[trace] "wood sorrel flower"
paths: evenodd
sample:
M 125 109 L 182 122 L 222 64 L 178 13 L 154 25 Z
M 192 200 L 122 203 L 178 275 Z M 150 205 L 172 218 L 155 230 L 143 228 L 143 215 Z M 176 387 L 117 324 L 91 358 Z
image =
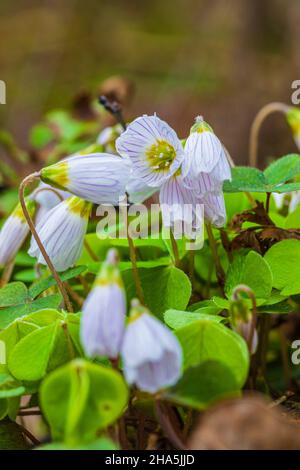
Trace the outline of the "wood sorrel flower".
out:
M 4 224 L 0 232 L 0 266 L 3 266 L 13 259 L 21 246 L 24 242 L 29 232 L 29 228 L 26 221 L 20 204 L 18 204 L 12 213 L 8 218 Z M 27 198 L 26 201 L 26 205 L 29 213 L 33 218 L 36 208 L 36 204 L 34 200 Z
M 231 180 L 231 172 L 225 150 L 220 141 L 214 133 L 211 127 L 204 121 L 202 117 L 197 117 L 194 125 L 192 126 L 190 135 L 187 139 L 184 148 L 187 155 L 187 159 L 184 165 L 188 167 L 188 172 L 191 177 L 197 178 L 201 175 L 203 184 L 207 191 L 220 191 L 224 180 Z
M 42 169 L 40 175 L 43 181 L 55 187 L 69 191 L 79 197 L 88 201 L 98 204 L 107 203 L 116 205 L 125 194 L 125 187 L 129 179 L 131 169 L 131 165 L 130 161 L 113 155 L 102 153 L 96 153 L 88 155 L 76 155 L 48 167 Z
M 166 326 L 153 316 L 150 313 L 145 307 L 141 306 L 137 300 L 133 300 L 129 321 L 125 331 L 123 343 L 122 342 L 121 354 L 123 361 L 125 378 L 129 384 L 134 384 L 143 391 L 154 393 L 161 389 L 175 384 L 181 376 L 182 356 L 182 352 L 181 347 L 176 337 Z
M 205 219 L 213 225 L 217 227 L 223 227 L 226 223 L 226 209 L 225 205 L 224 196 L 222 192 L 216 193 L 216 194 L 211 192 L 204 194 L 202 200 L 204 208 L 204 215 Z
M 85 201 L 75 196 L 72 196 L 59 204 L 49 211 L 36 226 L 38 234 L 54 266 L 57 271 L 63 271 L 67 269 L 77 261 L 81 254 L 89 216 L 92 207 L 91 203 Z M 32 239 L 30 248 L 28 252 L 30 255 L 37 258 L 38 263 L 45 264 L 46 263 L 34 239 Z
M 118 266 L 118 259 L 116 251 L 113 249 L 108 252 L 106 260 L 103 264 L 92 289 L 83 305 L 83 313 L 81 323 L 81 341 L 86 353 L 89 357 L 102 356 L 107 356 L 112 359 L 117 358 L 119 354 L 125 326 L 126 303 L 125 292 Z
M 177 171 L 183 161 L 184 155 L 182 144 L 176 133 L 170 126 L 155 115 L 151 116 L 146 115 L 136 119 L 128 125 L 127 130 L 116 140 L 116 147 L 119 154 L 126 158 L 130 158 L 133 163 L 133 175 L 138 178 L 142 179 L 148 187 L 159 187 L 172 175 Z

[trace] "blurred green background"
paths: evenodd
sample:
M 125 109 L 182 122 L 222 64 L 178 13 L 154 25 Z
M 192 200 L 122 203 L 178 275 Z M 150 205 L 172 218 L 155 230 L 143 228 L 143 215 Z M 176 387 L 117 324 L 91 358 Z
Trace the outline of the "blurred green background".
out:
M 157 113 L 171 124 L 183 136 L 187 133 L 195 116 L 201 114 L 210 122 L 231 153 L 236 162 L 243 163 L 247 162 L 249 129 L 252 119 L 260 107 L 270 101 L 281 100 L 290 103 L 292 81 L 300 78 L 300 1 L 296 0 L 133 0 L 126 1 L 116 0 L 43 0 L 0 0 L 0 78 L 7 83 L 7 105 L 0 105 L 0 126 L 13 132 L 21 145 L 26 145 L 29 128 L 49 109 L 69 106 L 74 95 L 81 90 L 89 90 L 96 95 L 102 80 L 117 74 L 133 80 L 136 88 L 135 96 L 125 111 L 128 118 L 141 113 Z M 277 156 L 296 150 L 288 129 L 280 115 L 270 118 L 263 128 L 260 156 L 271 155 Z

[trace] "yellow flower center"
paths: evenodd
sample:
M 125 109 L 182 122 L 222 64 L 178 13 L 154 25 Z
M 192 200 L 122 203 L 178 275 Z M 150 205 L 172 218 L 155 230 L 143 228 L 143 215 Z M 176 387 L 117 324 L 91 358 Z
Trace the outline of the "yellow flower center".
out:
M 92 206 L 92 204 L 91 203 L 81 199 L 81 198 L 74 196 L 70 197 L 67 201 L 69 208 L 71 212 L 78 215 L 82 218 L 88 218 L 90 214 Z
M 160 172 L 169 170 L 170 167 L 174 160 L 176 156 L 176 152 L 173 146 L 166 141 L 162 140 L 157 140 L 156 143 L 152 144 L 151 147 L 146 150 L 147 159 L 151 167 L 154 171 Z
M 63 190 L 67 190 L 69 185 L 68 168 L 68 161 L 62 161 L 57 163 L 50 166 L 46 167 L 41 170 L 41 179 L 46 183 Z

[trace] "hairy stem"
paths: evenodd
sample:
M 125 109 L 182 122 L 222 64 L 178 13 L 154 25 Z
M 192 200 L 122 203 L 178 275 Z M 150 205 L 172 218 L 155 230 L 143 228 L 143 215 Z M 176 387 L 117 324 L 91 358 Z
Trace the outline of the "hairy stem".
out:
M 36 179 L 40 177 L 40 172 L 35 172 L 24 179 L 21 183 L 19 189 L 19 196 L 20 202 L 24 215 L 29 227 L 32 234 L 52 274 L 62 295 L 66 308 L 69 312 L 73 312 L 73 309 L 67 293 L 63 284 L 53 264 L 50 259 L 40 238 L 35 228 L 34 224 L 28 211 L 26 205 L 25 200 L 24 193 L 26 186 Z

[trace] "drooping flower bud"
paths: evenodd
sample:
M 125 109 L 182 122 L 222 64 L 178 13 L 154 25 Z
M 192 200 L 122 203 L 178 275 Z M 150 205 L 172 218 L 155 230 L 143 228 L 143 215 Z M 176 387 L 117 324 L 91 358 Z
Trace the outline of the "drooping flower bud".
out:
M 20 204 L 18 204 L 12 213 L 5 222 L 0 232 L 0 266 L 3 266 L 9 262 L 13 259 L 24 242 L 29 232 L 29 229 Z M 29 213 L 31 217 L 33 217 L 36 209 L 36 205 L 35 201 L 29 198 L 26 198 L 26 205 Z
M 252 312 L 249 308 L 244 298 L 240 296 L 241 292 L 249 293 L 251 290 L 248 286 L 240 285 L 235 288 L 233 294 L 233 298 L 230 302 L 230 320 L 232 328 L 241 336 L 244 338 L 248 345 L 249 350 L 251 354 L 254 354 L 256 351 L 258 343 L 258 337 L 256 327 L 256 321 L 255 317 Z M 255 304 L 252 308 L 256 308 Z
M 131 165 L 130 161 L 113 155 L 101 153 L 86 155 L 76 155 L 41 170 L 41 179 L 52 186 L 68 191 L 85 200 L 98 204 L 117 204 L 121 198 L 125 195 L 125 188 L 130 176 L 131 170 Z
M 112 359 L 116 359 L 119 354 L 125 326 L 126 303 L 125 292 L 121 276 L 118 267 L 118 260 L 116 251 L 112 249 L 108 253 L 106 260 L 103 264 L 92 289 L 83 305 L 83 313 L 81 323 L 81 339 L 85 352 L 89 357 L 102 356 L 106 356 Z
M 222 188 L 223 181 L 231 179 L 231 172 L 225 150 L 222 144 L 215 134 L 210 126 L 204 121 L 202 117 L 197 117 L 194 125 L 192 126 L 190 136 L 186 139 L 185 150 L 188 158 L 186 164 L 192 177 L 197 178 L 202 174 L 209 175 L 211 179 L 209 191 L 220 191 Z
M 79 258 L 81 254 L 88 221 L 92 205 L 88 202 L 81 199 L 75 196 L 72 196 L 59 204 L 45 214 L 36 227 L 37 232 L 54 266 L 57 271 L 64 271 L 73 265 Z M 28 253 L 32 256 L 37 258 L 37 263 L 46 264 L 46 263 L 34 239 L 32 237 L 31 245 Z
M 165 325 L 152 315 L 145 307 L 141 306 L 137 300 L 133 300 L 128 326 L 126 328 L 121 353 L 123 361 L 125 378 L 129 384 L 134 384 L 143 391 L 154 393 L 161 389 L 175 384 L 179 379 L 181 375 L 182 357 L 182 352 L 180 344 L 175 336 Z

